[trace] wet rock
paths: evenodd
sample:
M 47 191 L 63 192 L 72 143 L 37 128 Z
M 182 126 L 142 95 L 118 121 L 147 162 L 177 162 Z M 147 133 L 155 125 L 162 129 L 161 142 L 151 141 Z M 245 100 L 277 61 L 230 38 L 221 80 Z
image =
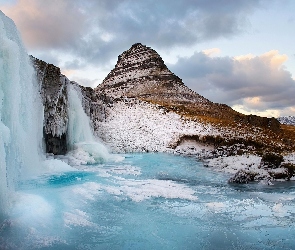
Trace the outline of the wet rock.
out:
M 289 163 L 284 163 L 280 165 L 282 166 L 280 167 L 287 169 L 287 174 L 286 179 L 289 180 L 294 176 L 295 172 L 295 164 Z
M 235 175 L 228 180 L 229 183 L 234 183 L 245 184 L 254 181 L 257 174 L 250 171 L 244 170 L 239 170 Z
M 263 168 L 278 168 L 283 161 L 283 156 L 278 154 L 272 153 L 266 153 L 264 154 L 263 154 L 260 165 Z

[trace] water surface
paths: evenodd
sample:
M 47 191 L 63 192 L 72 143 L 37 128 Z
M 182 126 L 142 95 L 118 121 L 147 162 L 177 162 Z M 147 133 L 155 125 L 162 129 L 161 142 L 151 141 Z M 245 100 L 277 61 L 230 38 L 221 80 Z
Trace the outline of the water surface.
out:
M 161 154 L 129 154 L 123 161 L 97 165 L 82 165 L 75 171 L 46 175 L 20 183 L 14 205 L 8 217 L 2 219 L 3 223 L 0 228 L 0 249 L 294 249 L 295 245 L 295 201 L 295 186 L 293 182 L 276 183 L 272 186 L 259 184 L 231 185 L 227 184 L 228 174 L 215 172 L 205 167 L 193 158 Z

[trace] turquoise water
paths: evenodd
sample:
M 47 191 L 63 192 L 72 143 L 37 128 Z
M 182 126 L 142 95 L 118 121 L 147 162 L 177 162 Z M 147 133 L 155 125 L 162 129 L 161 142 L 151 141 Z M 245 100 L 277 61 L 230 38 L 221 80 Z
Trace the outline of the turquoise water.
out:
M 122 161 L 98 165 L 81 166 L 75 171 L 46 175 L 20 183 L 9 217 L 1 218 L 0 235 L 0 249 L 295 249 L 295 186 L 293 182 L 276 183 L 272 187 L 260 184 L 238 185 L 227 184 L 228 175 L 216 172 L 204 167 L 193 158 L 161 154 L 130 154 Z

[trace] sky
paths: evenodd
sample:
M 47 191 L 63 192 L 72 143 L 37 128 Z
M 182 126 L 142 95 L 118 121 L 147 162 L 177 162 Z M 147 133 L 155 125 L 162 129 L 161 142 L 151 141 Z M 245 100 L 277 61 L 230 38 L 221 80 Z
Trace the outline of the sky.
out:
M 16 23 L 29 54 L 60 67 L 63 74 L 84 86 L 96 87 L 115 66 L 118 56 L 134 44 L 139 42 L 156 50 L 163 59 L 170 70 L 180 77 L 187 86 L 211 101 L 226 104 L 242 113 L 273 117 L 295 115 L 295 0 L 289 0 L 49 0 L 0 0 L 0 9 Z

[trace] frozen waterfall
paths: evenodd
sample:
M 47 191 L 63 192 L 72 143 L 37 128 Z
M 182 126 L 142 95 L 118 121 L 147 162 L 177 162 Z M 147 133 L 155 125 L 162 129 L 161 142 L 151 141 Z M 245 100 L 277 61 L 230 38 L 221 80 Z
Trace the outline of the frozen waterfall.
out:
M 0 205 L 0 212 L 5 212 L 8 208 L 11 195 L 21 177 L 28 175 L 37 170 L 41 162 L 43 107 L 38 90 L 38 84 L 34 77 L 34 71 L 15 25 L 12 20 L 7 17 L 0 11 Z
M 70 166 L 57 160 L 45 160 L 45 156 L 42 151 L 43 107 L 39 90 L 39 86 L 34 76 L 34 70 L 32 66 L 28 55 L 23 45 L 15 25 L 12 20 L 7 17 L 0 10 L 0 215 L 7 213 L 19 184 L 22 180 L 41 174 L 63 170 L 66 171 L 72 170 Z M 70 151 L 68 155 L 70 163 L 74 165 L 85 164 L 94 164 L 103 162 L 111 158 L 107 148 L 94 137 L 89 118 L 85 113 L 82 106 L 82 95 L 79 88 L 69 83 L 68 87 L 69 109 L 68 138 L 68 144 Z
M 70 158 L 71 164 L 75 165 L 84 164 L 94 164 L 101 163 L 111 158 L 111 156 L 108 152 L 107 148 L 93 135 L 93 130 L 90 124 L 90 120 L 84 111 L 82 104 L 82 94 L 80 88 L 74 85 L 70 84 L 68 87 L 68 97 L 69 103 L 68 109 L 69 119 L 67 136 L 68 140 L 68 147 L 71 151 L 67 154 Z

